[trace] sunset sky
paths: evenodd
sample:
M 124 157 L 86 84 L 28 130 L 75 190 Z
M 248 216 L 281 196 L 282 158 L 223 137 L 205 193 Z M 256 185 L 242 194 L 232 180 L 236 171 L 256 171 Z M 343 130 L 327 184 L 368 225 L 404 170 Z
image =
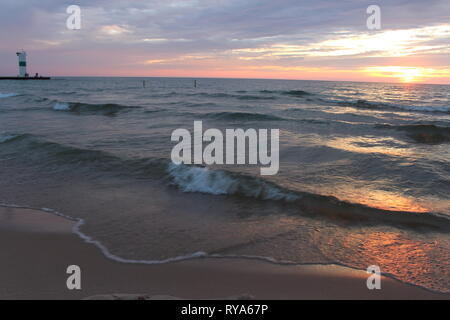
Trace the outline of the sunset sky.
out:
M 0 5 L 0 75 L 17 75 L 16 51 L 23 48 L 29 55 L 29 72 L 55 76 L 170 76 L 193 77 L 268 78 L 436 83 L 450 84 L 450 0 L 402 0 L 380 1 L 345 0 L 341 1 L 305 0 L 156 0 L 152 1 L 100 0 L 60 1 L 56 0 L 1 0 Z M 73 3 L 81 7 L 81 30 L 66 29 L 66 8 Z M 372 4 L 380 5 L 382 26 L 381 30 L 368 30 L 366 8 Z

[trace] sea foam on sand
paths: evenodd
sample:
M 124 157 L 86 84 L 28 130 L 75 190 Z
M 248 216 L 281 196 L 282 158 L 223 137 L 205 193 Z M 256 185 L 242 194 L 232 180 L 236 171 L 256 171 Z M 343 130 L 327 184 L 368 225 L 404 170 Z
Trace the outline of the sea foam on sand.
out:
M 438 294 L 382 276 L 382 290 L 368 290 L 366 286 L 367 275 L 365 271 L 352 269 L 335 265 L 279 265 L 262 261 L 245 259 L 196 259 L 156 265 L 128 264 L 106 259 L 95 245 L 84 242 L 71 231 L 76 222 L 43 211 L 0 206 L 0 256 L 8 257 L 8 263 L 0 264 L 0 282 L 2 286 L 0 293 L 0 299 L 105 299 L 176 299 L 175 297 L 186 299 L 219 299 L 225 297 L 244 299 L 251 297 L 260 299 L 450 299 L 450 295 Z M 74 264 L 81 266 L 81 280 L 82 290 L 67 290 L 66 281 L 69 276 L 65 274 L 67 267 Z M 120 294 L 125 293 L 145 292 L 148 294 Z M 21 281 L 25 274 L 27 281 Z M 108 294 L 115 291 L 119 294 Z

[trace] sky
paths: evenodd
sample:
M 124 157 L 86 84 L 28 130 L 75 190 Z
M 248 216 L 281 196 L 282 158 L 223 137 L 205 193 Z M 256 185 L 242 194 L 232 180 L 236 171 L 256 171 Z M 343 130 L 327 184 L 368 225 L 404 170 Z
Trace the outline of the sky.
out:
M 18 75 L 15 51 L 23 49 L 28 53 L 28 72 L 54 76 L 149 76 L 255 78 L 364 81 L 450 84 L 450 0 L 392 0 L 388 1 L 344 0 L 337 1 L 311 0 L 195 0 L 86 0 L 72 1 L 50 0 L 0 0 L 0 76 Z M 381 30 L 369 30 L 366 22 L 370 15 L 366 12 L 369 5 L 378 5 L 381 10 Z M 66 25 L 69 15 L 66 10 L 69 5 L 78 5 L 81 10 L 81 29 L 69 30 Z

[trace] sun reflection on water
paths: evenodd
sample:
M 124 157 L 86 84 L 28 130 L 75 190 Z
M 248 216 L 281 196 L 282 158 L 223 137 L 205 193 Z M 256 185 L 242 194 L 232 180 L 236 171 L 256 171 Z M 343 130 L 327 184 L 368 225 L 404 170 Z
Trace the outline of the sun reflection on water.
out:
M 446 292 L 450 292 L 450 271 L 448 267 L 450 262 L 449 247 L 449 237 L 436 237 L 430 234 L 425 237 L 412 237 L 405 232 L 383 227 L 382 229 L 366 228 L 351 230 L 346 232 L 327 230 L 326 235 L 318 235 L 315 241 L 325 255 L 338 261 L 364 270 L 371 265 L 378 265 L 383 273 L 388 273 L 403 281 L 432 289 Z

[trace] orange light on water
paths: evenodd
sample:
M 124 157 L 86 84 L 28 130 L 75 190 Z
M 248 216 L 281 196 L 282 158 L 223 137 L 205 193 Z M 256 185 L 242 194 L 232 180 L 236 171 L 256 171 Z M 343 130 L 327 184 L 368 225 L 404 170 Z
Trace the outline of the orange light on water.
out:
M 406 197 L 402 195 L 384 191 L 380 190 L 372 190 L 369 192 L 361 192 L 360 197 L 358 197 L 359 203 L 372 207 L 384 210 L 394 211 L 415 212 L 424 213 L 429 212 L 429 209 L 418 203 L 414 199 Z

